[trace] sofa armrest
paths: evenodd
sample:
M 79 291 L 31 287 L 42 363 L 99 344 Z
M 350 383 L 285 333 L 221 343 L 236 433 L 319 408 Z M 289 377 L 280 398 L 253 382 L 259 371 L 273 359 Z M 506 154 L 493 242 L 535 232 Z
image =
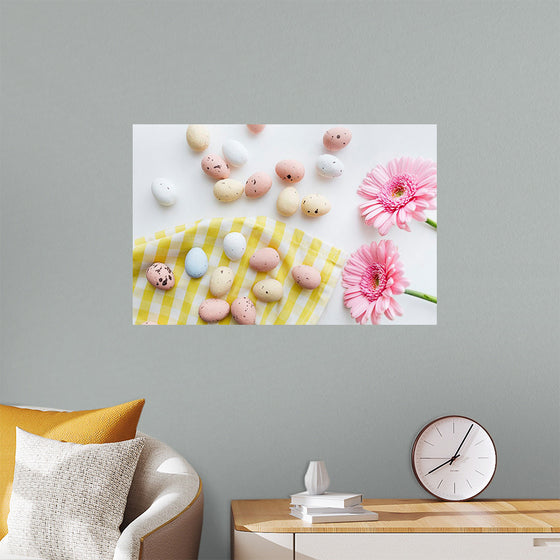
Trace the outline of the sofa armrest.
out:
M 115 551 L 114 560 L 193 560 L 197 558 L 202 525 L 203 505 L 202 483 L 194 468 L 180 455 L 168 446 L 150 436 L 138 432 L 137 436 L 144 437 L 145 444 L 131 485 L 120 536 Z
M 128 525 L 122 533 L 118 541 L 113 560 L 160 560 L 164 558 L 168 560 L 197 560 L 198 554 L 203 516 L 203 498 L 202 485 L 200 484 L 197 494 L 188 506 L 177 513 L 177 496 L 167 492 L 159 496 L 146 511 Z

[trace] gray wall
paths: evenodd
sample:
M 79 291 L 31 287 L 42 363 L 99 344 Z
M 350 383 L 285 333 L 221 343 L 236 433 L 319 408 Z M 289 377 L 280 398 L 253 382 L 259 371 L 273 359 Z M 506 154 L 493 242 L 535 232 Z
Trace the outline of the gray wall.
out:
M 206 500 L 202 558 L 227 558 L 229 535 L 229 499 L 281 497 L 300 489 L 307 459 L 325 457 L 335 488 L 360 491 L 371 497 L 426 497 L 411 473 L 409 453 L 416 432 L 427 420 L 455 412 L 477 418 L 492 434 L 498 447 L 498 473 L 483 498 L 560 497 L 558 346 L 559 327 L 558 208 L 559 199 L 558 8 L 557 2 L 434 2 L 276 3 L 228 1 L 207 3 L 137 3 L 2 2 L 2 152 L 1 261 L 2 346 L 1 401 L 69 408 L 99 407 L 142 396 L 147 399 L 140 428 L 167 441 L 190 459 L 204 480 Z M 131 124 L 191 122 L 282 122 L 437 123 L 439 140 L 439 306 L 438 327 L 343 328 L 133 328 L 130 323 L 131 233 Z

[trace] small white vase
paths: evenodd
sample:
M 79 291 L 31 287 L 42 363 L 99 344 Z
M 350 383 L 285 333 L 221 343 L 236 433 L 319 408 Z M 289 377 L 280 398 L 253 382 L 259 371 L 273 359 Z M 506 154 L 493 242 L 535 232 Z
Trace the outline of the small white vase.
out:
M 324 461 L 320 460 L 311 460 L 309 464 L 307 471 L 304 478 L 305 486 L 309 495 L 317 495 L 322 494 L 326 491 L 330 484 L 330 480 L 326 468 Z

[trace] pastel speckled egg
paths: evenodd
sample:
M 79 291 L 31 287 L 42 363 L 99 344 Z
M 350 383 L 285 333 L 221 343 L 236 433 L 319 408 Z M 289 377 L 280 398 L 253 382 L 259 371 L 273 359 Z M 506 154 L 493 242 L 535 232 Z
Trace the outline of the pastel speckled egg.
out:
M 285 182 L 292 183 L 296 183 L 302 180 L 305 174 L 305 169 L 302 163 L 298 161 L 294 160 L 283 160 L 278 162 L 275 168 L 276 173 L 281 180 Z
M 202 320 L 208 323 L 214 323 L 226 318 L 230 311 L 230 306 L 227 301 L 219 299 L 208 299 L 203 301 L 199 308 L 198 314 Z
M 304 265 L 299 265 L 292 268 L 292 276 L 295 282 L 302 288 L 312 290 L 318 287 L 321 283 L 321 275 L 319 271 L 312 266 Z
M 216 268 L 211 276 L 209 288 L 214 297 L 222 297 L 228 293 L 233 283 L 234 277 L 233 271 L 229 267 L 224 266 Z
M 342 127 L 333 127 L 325 132 L 323 138 L 323 143 L 326 149 L 330 151 L 338 151 L 342 149 L 347 146 L 350 142 L 352 138 L 352 134 L 350 130 L 346 128 Z
M 206 174 L 214 179 L 227 179 L 230 174 L 230 168 L 228 163 L 224 159 L 217 155 L 213 154 L 209 154 L 202 159 L 201 166 L 202 169 Z
M 316 167 L 319 174 L 324 177 L 329 178 L 339 177 L 343 173 L 344 169 L 344 164 L 336 157 L 332 155 L 328 154 L 323 155 L 319 156 L 316 163 Z
M 247 124 L 247 127 L 252 133 L 257 134 L 258 134 L 263 131 L 266 125 L 262 124 Z
M 191 149 L 198 152 L 204 151 L 208 147 L 210 140 L 210 135 L 209 131 L 207 127 L 203 125 L 190 125 L 187 127 L 186 138 L 187 142 Z
M 258 282 L 253 286 L 252 290 L 256 298 L 266 303 L 278 301 L 282 298 L 283 292 L 282 284 L 277 280 L 268 278 Z
M 204 251 L 198 247 L 193 247 L 187 254 L 185 258 L 185 271 L 190 277 L 196 279 L 202 277 L 206 272 L 208 268 L 208 259 Z
M 146 269 L 146 277 L 149 283 L 156 288 L 167 291 L 173 288 L 175 284 L 175 277 L 170 267 L 162 263 L 156 262 Z
M 224 252 L 230 261 L 239 261 L 243 256 L 245 252 L 246 248 L 246 239 L 241 233 L 237 232 L 229 232 L 225 237 L 223 243 Z
M 165 206 L 172 206 L 176 201 L 176 191 L 175 187 L 171 182 L 166 179 L 162 178 L 155 178 L 151 185 L 151 191 L 154 197 L 160 205 Z
M 245 193 L 247 197 L 252 198 L 257 198 L 261 197 L 269 191 L 272 185 L 272 179 L 267 173 L 263 172 L 257 172 L 250 176 L 245 185 Z
M 237 323 L 241 325 L 248 325 L 255 324 L 256 318 L 256 308 L 252 301 L 247 297 L 238 297 L 231 303 L 231 312 L 232 316 Z
M 280 263 L 280 257 L 277 251 L 274 248 L 268 247 L 256 251 L 251 257 L 249 261 L 250 268 L 260 272 L 266 272 L 274 269 Z
M 222 147 L 222 151 L 225 158 L 228 163 L 235 167 L 239 167 L 245 164 L 248 160 L 248 152 L 244 145 L 240 142 L 232 139 L 228 139 L 223 143 Z
M 295 187 L 286 187 L 279 193 L 276 204 L 278 212 L 282 215 L 288 217 L 293 215 L 297 210 L 299 206 L 300 197 L 298 192 Z
M 242 183 L 234 179 L 227 178 L 216 182 L 213 189 L 214 196 L 221 202 L 231 202 L 237 200 L 243 195 L 244 187 Z
M 303 213 L 307 216 L 312 217 L 316 217 L 324 215 L 328 213 L 331 209 L 331 205 L 330 201 L 321 195 L 317 194 L 310 194 L 305 197 L 302 201 L 301 207 Z

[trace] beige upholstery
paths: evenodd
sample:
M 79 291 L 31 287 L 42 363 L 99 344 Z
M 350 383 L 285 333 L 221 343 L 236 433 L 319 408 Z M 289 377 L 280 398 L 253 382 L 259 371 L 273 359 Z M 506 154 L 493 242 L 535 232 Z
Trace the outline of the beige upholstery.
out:
M 120 536 L 114 556 L 114 560 L 194 560 L 198 557 L 203 515 L 203 499 L 202 484 L 196 472 L 188 462 L 170 447 L 154 438 L 138 432 L 137 436 L 145 438 L 145 445 L 139 460 L 130 491 Z M 7 554 L 0 540 L 0 560 L 32 560 Z
M 188 560 L 197 559 L 202 526 L 203 502 L 202 486 L 198 475 L 189 463 L 168 446 L 157 440 L 139 432 L 138 435 L 147 438 L 133 479 L 122 527 L 122 533 L 117 545 L 114 560 Z

